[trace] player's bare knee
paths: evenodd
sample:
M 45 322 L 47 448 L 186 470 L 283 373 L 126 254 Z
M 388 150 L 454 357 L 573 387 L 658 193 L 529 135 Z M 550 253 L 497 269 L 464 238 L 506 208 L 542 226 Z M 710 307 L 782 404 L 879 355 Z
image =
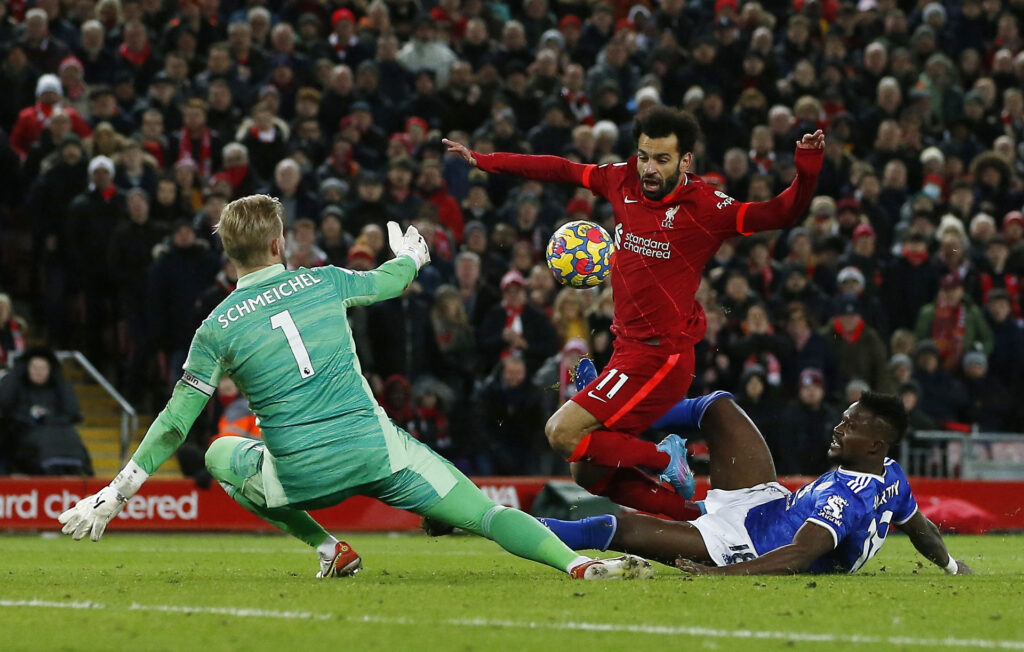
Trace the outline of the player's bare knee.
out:
M 581 437 L 580 433 L 566 424 L 557 413 L 547 420 L 545 428 L 545 434 L 552 449 L 564 457 L 568 457 L 573 452 Z

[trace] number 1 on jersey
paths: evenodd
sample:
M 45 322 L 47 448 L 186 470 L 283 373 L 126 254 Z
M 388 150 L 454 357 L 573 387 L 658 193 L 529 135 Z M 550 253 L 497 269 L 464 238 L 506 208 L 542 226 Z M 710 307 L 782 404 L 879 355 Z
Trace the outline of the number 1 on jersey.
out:
M 281 329 L 285 335 L 299 369 L 302 378 L 308 378 L 315 374 L 315 370 L 312 365 L 306 348 L 289 311 L 285 310 L 272 316 L 270 321 L 273 329 Z

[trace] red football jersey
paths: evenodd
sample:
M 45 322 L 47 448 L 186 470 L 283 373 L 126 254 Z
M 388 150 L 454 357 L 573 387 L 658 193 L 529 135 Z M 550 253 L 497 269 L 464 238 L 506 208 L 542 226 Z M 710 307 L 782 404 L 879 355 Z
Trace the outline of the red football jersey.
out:
M 642 341 L 656 339 L 660 345 L 675 348 L 688 347 L 703 337 L 706 326 L 703 309 L 695 299 L 704 267 L 726 238 L 789 226 L 799 218 L 809 205 L 823 157 L 823 150 L 796 149 L 797 177 L 789 188 L 770 202 L 741 203 L 691 174 L 671 195 L 660 201 L 651 201 L 643 195 L 634 156 L 624 162 L 597 166 L 576 164 L 558 157 L 497 153 L 488 155 L 474 154 L 480 170 L 511 173 L 534 179 L 579 184 L 606 198 L 614 206 L 616 251 L 611 276 L 615 305 L 613 331 L 619 336 Z

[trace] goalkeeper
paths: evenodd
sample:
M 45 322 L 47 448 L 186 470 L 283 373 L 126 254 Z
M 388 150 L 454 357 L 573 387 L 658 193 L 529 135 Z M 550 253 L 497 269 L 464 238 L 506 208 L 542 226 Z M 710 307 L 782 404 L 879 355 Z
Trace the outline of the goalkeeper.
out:
M 389 421 L 360 372 L 345 309 L 398 297 L 430 259 L 426 243 L 413 226 L 403 234 L 395 222 L 388 223 L 389 241 L 396 258 L 369 272 L 356 272 L 331 266 L 288 272 L 283 265 L 284 240 L 281 202 L 263 194 L 238 199 L 225 207 L 217 230 L 239 274 L 237 288 L 203 322 L 194 335 L 182 377 L 130 461 L 106 488 L 82 500 L 59 517 L 63 532 L 78 540 L 87 535 L 99 541 L 108 523 L 181 443 L 225 372 L 234 380 L 260 422 L 263 441 L 227 436 L 213 441 L 205 456 L 207 468 L 231 497 L 244 508 L 318 550 L 321 577 L 349 575 L 361 568 L 360 555 L 322 528 L 306 511 L 336 505 L 352 495 L 365 495 L 491 539 L 510 552 L 585 579 L 648 577 L 651 564 L 634 555 L 598 561 L 578 556 L 529 515 L 494 504 L 457 469 Z

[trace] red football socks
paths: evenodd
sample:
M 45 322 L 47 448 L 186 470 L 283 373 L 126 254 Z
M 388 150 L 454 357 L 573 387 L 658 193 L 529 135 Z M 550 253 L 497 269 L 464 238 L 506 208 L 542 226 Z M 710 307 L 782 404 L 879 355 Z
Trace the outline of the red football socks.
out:
M 701 509 L 694 503 L 686 500 L 673 490 L 656 482 L 650 477 L 636 469 L 630 468 L 614 469 L 596 484 L 585 488 L 592 493 L 605 496 L 618 504 L 654 514 L 659 514 L 676 521 L 691 521 L 701 516 Z
M 617 468 L 639 466 L 659 473 L 666 468 L 670 460 L 669 454 L 658 450 L 654 444 L 624 433 L 609 431 L 594 431 L 583 438 L 568 459 L 569 462 L 585 461 L 596 465 Z

